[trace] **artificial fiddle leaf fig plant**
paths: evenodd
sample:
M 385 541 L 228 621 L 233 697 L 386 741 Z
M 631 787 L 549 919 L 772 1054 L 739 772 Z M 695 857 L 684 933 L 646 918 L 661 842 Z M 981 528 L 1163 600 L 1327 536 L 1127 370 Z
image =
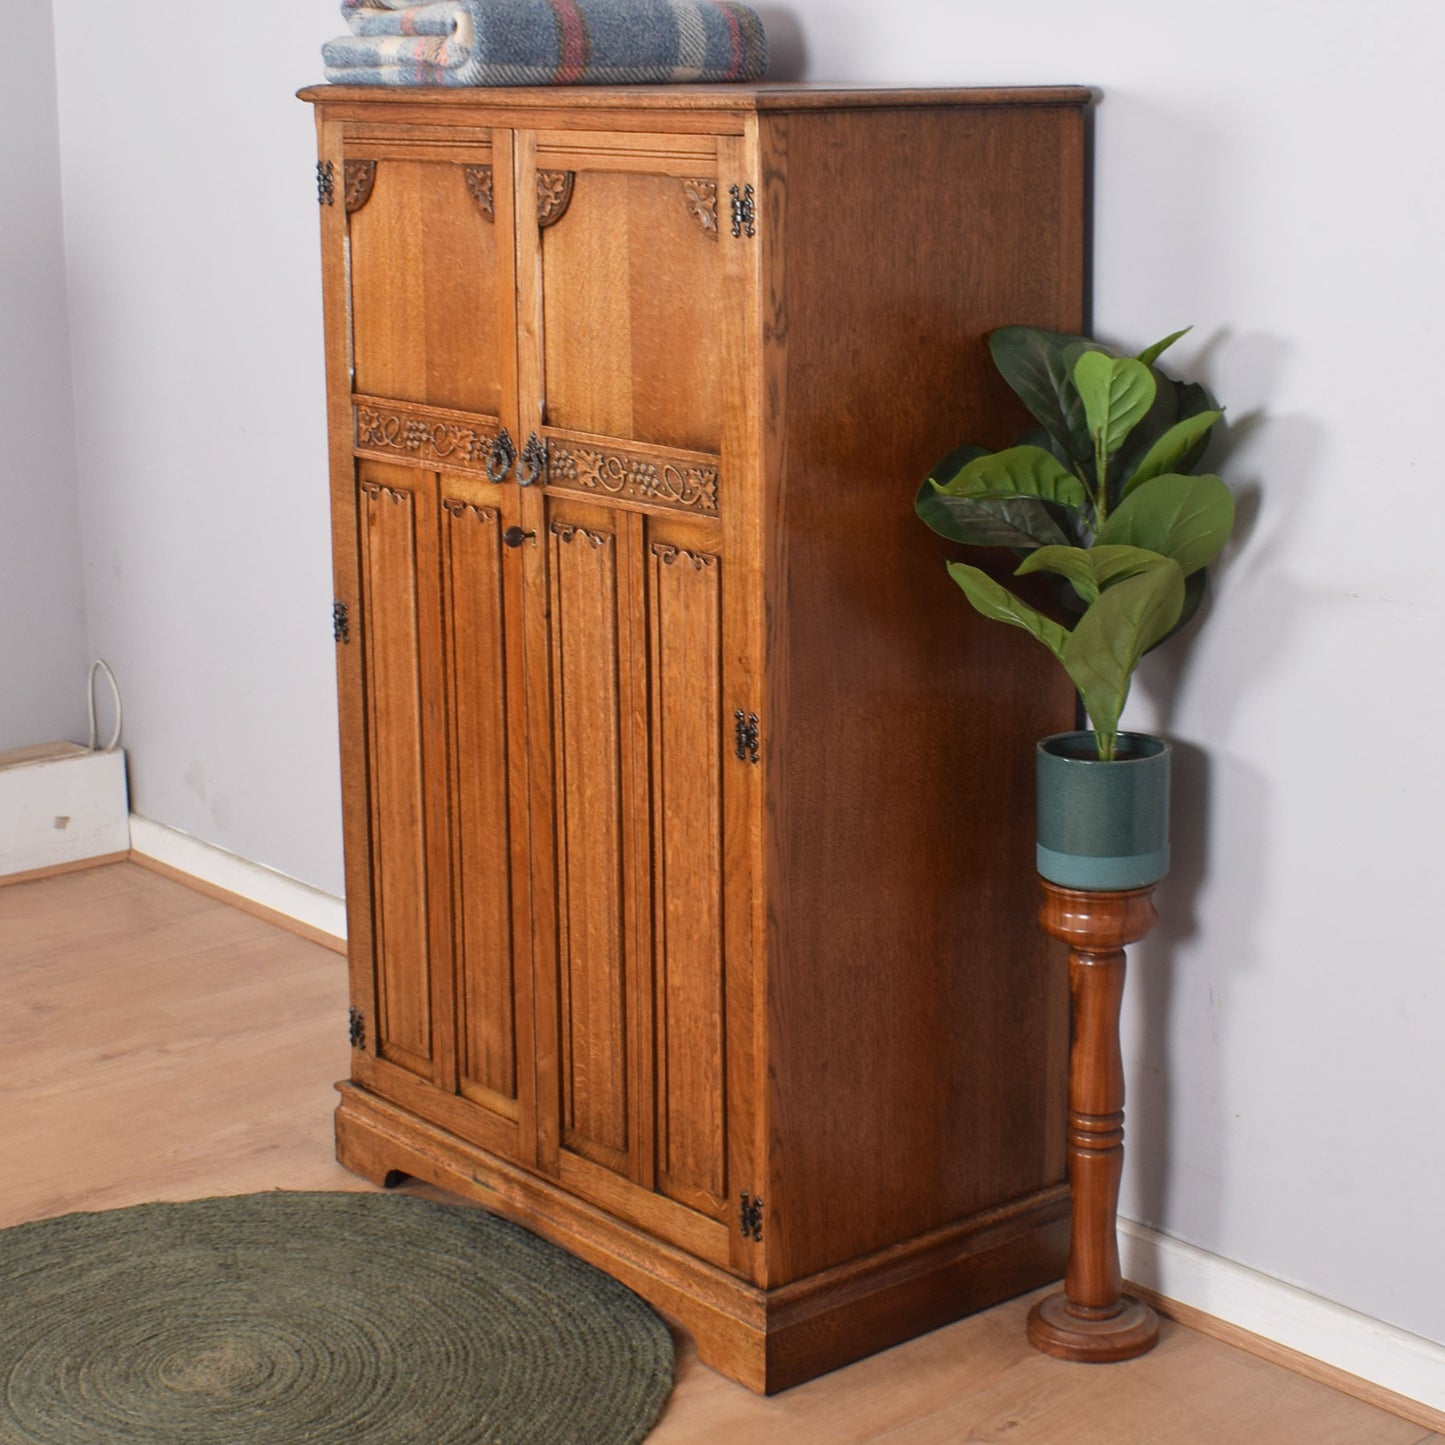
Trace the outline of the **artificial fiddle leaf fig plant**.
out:
M 968 444 L 949 453 L 926 478 L 915 500 L 920 518 L 955 543 L 1010 549 L 1020 560 L 1014 575 L 1047 573 L 1060 580 L 1060 617 L 1035 608 L 976 565 L 953 561 L 947 571 L 983 616 L 1026 630 L 1055 655 L 1075 684 L 1092 725 L 1099 759 L 1116 758 L 1119 720 L 1141 657 L 1192 616 L 1203 592 L 1205 571 L 1230 536 L 1234 514 L 1233 496 L 1218 476 L 1192 474 L 1222 413 L 1201 386 L 1168 378 L 1154 363 L 1185 332 L 1177 332 L 1134 356 L 1124 356 L 1092 339 L 1027 327 L 1005 327 L 990 335 L 990 353 L 1003 376 L 1028 407 L 1040 426 L 1000 452 Z

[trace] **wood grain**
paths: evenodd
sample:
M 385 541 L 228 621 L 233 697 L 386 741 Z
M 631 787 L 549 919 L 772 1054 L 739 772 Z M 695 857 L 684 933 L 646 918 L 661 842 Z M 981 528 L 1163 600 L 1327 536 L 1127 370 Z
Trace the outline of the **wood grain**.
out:
M 1070 685 L 1034 642 L 972 616 L 943 569 L 948 552 L 913 516 L 912 494 L 935 461 L 964 438 L 1003 443 L 1028 420 L 988 360 L 986 333 L 1007 321 L 1074 330 L 1082 319 L 1083 117 L 1076 109 L 900 109 L 770 115 L 760 127 L 768 496 L 766 751 L 769 1033 L 788 1044 L 772 1051 L 769 1205 L 779 1216 L 769 1249 L 769 1282 L 791 1280 L 1063 1179 L 1063 1090 L 1067 1040 L 1066 994 L 1033 923 L 1032 742 L 1072 720 Z M 1023 179 L 1043 170 L 1052 182 L 1041 191 Z M 865 1161 L 842 1184 L 840 1160 Z

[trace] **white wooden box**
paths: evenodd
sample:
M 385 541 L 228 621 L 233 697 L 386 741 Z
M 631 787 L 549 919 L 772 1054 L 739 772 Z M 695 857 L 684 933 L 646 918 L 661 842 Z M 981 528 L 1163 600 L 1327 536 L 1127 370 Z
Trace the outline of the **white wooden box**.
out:
M 124 750 L 95 751 L 76 743 L 54 742 L 0 753 L 0 878 L 128 852 L 130 844 Z

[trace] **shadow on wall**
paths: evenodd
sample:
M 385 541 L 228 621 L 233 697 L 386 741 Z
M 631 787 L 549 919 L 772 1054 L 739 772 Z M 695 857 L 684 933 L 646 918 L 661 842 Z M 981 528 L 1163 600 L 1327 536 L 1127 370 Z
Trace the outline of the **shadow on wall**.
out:
M 781 82 L 802 80 L 807 68 L 807 48 L 800 23 L 790 10 L 772 6 L 759 5 L 754 7 L 762 21 L 768 44 L 768 64 L 765 78 L 769 81 Z
M 1311 456 L 1317 448 L 1317 426 L 1303 418 L 1268 419 L 1252 412 L 1233 425 L 1205 465 L 1230 480 L 1239 506 L 1235 536 L 1218 575 L 1240 605 L 1248 595 L 1268 597 L 1269 626 L 1236 627 L 1225 636 L 1196 624 L 1157 653 L 1139 676 L 1156 707 L 1157 731 L 1169 737 L 1185 700 L 1200 746 L 1173 737 L 1172 822 L 1173 867 L 1158 896 L 1159 925 L 1131 957 L 1131 986 L 1137 1023 L 1136 1090 L 1127 1107 L 1132 1186 L 1126 1214 L 1208 1248 L 1226 1227 L 1224 1138 L 1232 1112 L 1227 1067 L 1229 1004 L 1236 980 L 1269 963 L 1255 952 L 1256 925 L 1271 883 L 1269 772 L 1216 741 L 1232 735 L 1234 715 L 1255 681 L 1269 677 L 1290 645 L 1304 600 L 1270 555 L 1309 487 L 1306 471 L 1279 468 L 1280 456 Z M 1203 365 L 1190 370 L 1212 382 L 1209 358 L 1227 345 L 1231 373 L 1252 376 L 1251 395 L 1268 395 L 1284 351 L 1273 337 L 1211 341 Z M 1196 649 L 1217 653 L 1223 642 L 1229 647 L 1229 664 L 1201 682 Z M 1254 471 L 1255 438 L 1274 461 L 1262 480 Z M 1215 801 L 1228 796 L 1229 836 L 1218 835 Z M 1246 849 L 1249 866 L 1221 868 L 1218 861 Z M 1267 488 L 1272 520 L 1267 532 L 1259 526 L 1262 496 Z M 1187 944 L 1198 934 L 1207 934 L 1209 949 L 1190 954 Z M 1212 875 L 1228 877 L 1228 895 L 1207 889 Z M 1209 917 L 1199 919 L 1196 900 L 1208 893 Z M 1178 1148 L 1187 1135 L 1187 1158 Z

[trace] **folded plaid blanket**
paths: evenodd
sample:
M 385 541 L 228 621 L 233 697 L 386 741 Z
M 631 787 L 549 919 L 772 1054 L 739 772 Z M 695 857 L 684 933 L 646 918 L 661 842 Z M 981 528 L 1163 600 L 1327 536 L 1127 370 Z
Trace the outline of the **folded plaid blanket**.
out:
M 766 67 L 766 42 L 761 21 L 750 7 L 727 0 L 443 0 L 418 6 L 402 0 L 342 0 L 342 12 L 352 33 L 322 46 L 327 81 L 342 84 L 424 86 L 502 86 L 756 80 Z

